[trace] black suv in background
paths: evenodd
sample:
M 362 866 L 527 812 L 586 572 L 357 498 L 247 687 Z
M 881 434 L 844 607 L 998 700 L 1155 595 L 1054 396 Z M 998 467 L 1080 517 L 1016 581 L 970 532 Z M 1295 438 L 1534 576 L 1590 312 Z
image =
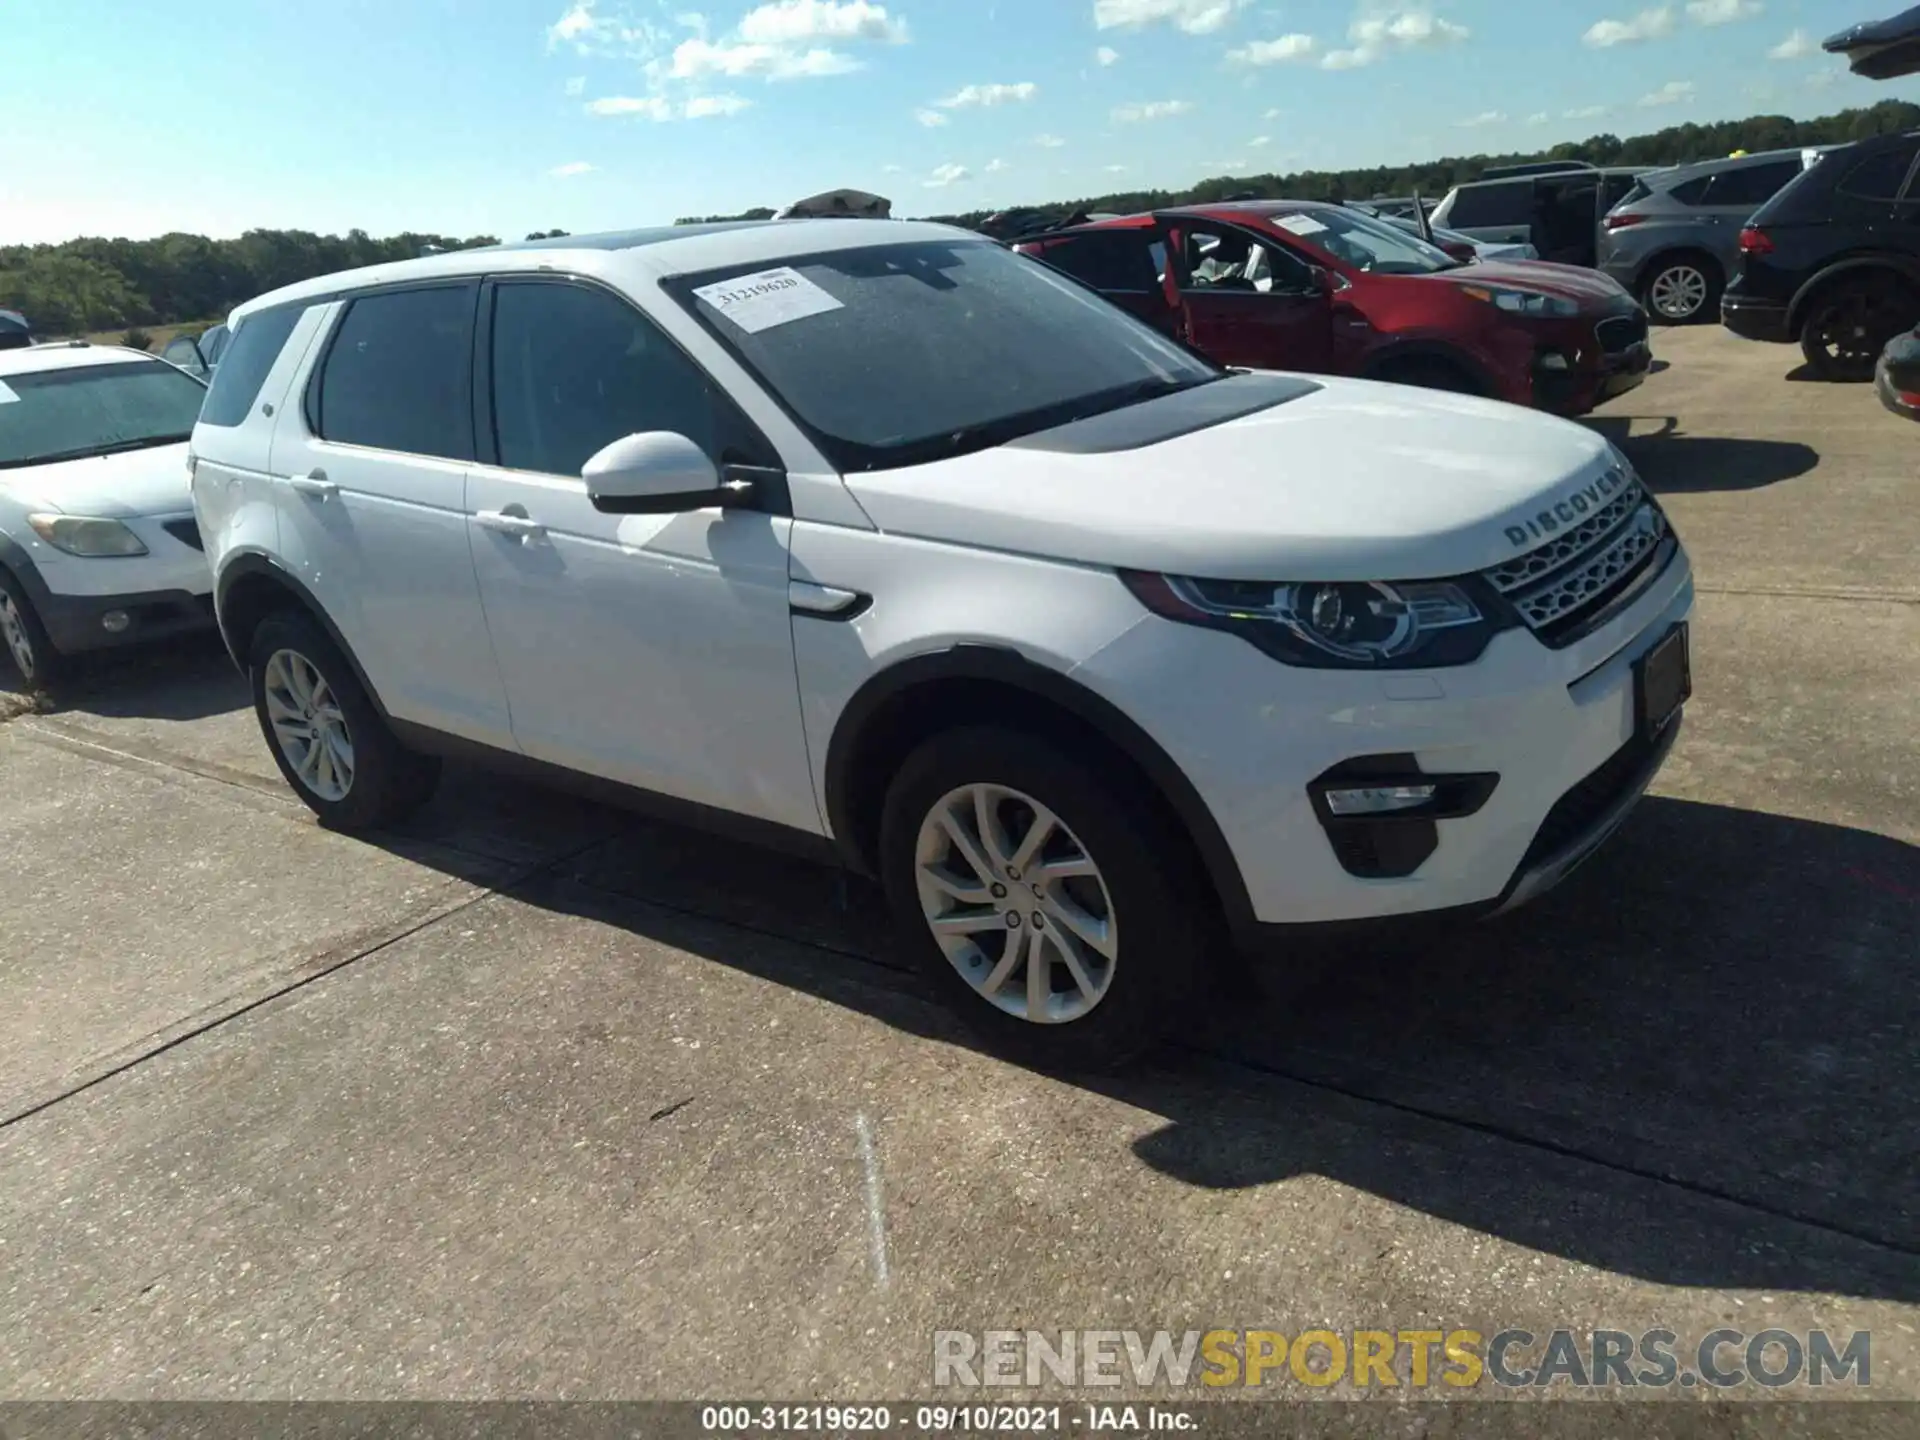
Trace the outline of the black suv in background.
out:
M 1745 338 L 1783 343 L 1799 342 L 1813 372 L 1827 379 L 1872 380 L 1876 361 L 1891 339 L 1920 323 L 1920 132 L 1866 139 L 1828 152 L 1753 215 L 1740 237 L 1741 269 L 1722 297 L 1722 323 Z

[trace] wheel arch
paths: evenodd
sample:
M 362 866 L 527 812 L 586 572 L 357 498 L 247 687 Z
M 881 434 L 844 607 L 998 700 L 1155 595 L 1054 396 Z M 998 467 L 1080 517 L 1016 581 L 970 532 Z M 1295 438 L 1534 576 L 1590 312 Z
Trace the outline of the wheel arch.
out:
M 1499 397 L 1501 390 L 1488 368 L 1468 352 L 1456 345 L 1440 339 L 1418 338 L 1391 342 L 1380 347 L 1367 357 L 1360 370 L 1360 378 L 1385 381 L 1396 368 L 1422 364 L 1442 364 L 1458 371 L 1476 387 L 1473 393 L 1485 397 Z
M 232 660 L 244 672 L 247 668 L 252 636 L 262 621 L 275 612 L 293 611 L 305 614 L 320 626 L 344 658 L 384 722 L 392 720 L 353 651 L 325 609 L 302 582 L 263 553 L 247 552 L 233 556 L 221 570 L 215 586 L 215 616 L 224 644 Z
M 1828 265 L 1809 278 L 1795 294 L 1789 305 L 1787 323 L 1789 333 L 1797 337 L 1815 298 L 1837 282 L 1876 271 L 1897 277 L 1920 291 L 1920 258 L 1897 253 L 1875 252 L 1847 257 Z
M 1006 723 L 1091 750 L 1132 773 L 1178 835 L 1201 883 L 1235 932 L 1252 928 L 1253 910 L 1236 859 L 1202 797 L 1164 749 L 1123 711 L 1069 676 L 1036 663 L 1012 649 L 982 644 L 962 644 L 903 660 L 867 680 L 843 708 L 828 746 L 824 774 L 826 816 L 844 862 L 864 875 L 875 874 L 880 816 L 890 779 L 912 749 L 939 731 L 970 723 Z
M 1642 262 L 1636 272 L 1633 293 L 1637 296 L 1642 295 L 1652 280 L 1663 267 L 1683 257 L 1705 262 L 1718 277 L 1723 287 L 1730 278 L 1730 268 L 1727 262 L 1703 244 L 1688 242 L 1673 242 L 1662 247 Z

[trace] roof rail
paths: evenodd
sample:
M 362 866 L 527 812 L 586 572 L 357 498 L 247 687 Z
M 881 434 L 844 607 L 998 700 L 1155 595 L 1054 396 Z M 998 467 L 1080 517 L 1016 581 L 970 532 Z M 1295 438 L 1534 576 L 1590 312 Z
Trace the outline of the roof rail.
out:
M 1591 171 L 1598 168 L 1589 162 L 1568 160 L 1564 161 L 1533 162 L 1522 164 L 1488 168 L 1482 171 L 1480 179 L 1487 180 L 1537 175 Z

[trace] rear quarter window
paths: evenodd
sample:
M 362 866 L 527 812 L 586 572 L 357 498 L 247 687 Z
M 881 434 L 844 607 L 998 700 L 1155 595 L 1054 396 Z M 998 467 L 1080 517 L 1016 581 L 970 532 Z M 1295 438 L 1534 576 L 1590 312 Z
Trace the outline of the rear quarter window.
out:
M 303 312 L 304 306 L 290 305 L 256 313 L 246 318 L 227 344 L 199 417 L 202 423 L 226 427 L 238 426 L 244 421 L 287 340 Z
M 1837 187 L 1840 192 L 1858 199 L 1890 201 L 1898 199 L 1920 147 L 1920 141 L 1863 157 L 1845 171 Z
M 1449 229 L 1530 224 L 1533 184 L 1530 180 L 1463 186 L 1455 192 L 1452 205 L 1444 223 Z

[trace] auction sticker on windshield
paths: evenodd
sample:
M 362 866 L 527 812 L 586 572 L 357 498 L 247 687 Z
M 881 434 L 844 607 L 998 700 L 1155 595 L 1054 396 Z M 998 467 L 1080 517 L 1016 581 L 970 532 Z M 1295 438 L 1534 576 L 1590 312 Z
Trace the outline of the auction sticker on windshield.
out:
M 1293 234 L 1304 236 L 1320 233 L 1328 229 L 1326 225 L 1309 215 L 1303 214 L 1294 214 L 1276 218 L 1273 223 Z
M 806 317 L 842 308 L 842 302 L 790 267 L 780 267 L 696 288 L 692 293 L 746 333 L 753 334 Z

